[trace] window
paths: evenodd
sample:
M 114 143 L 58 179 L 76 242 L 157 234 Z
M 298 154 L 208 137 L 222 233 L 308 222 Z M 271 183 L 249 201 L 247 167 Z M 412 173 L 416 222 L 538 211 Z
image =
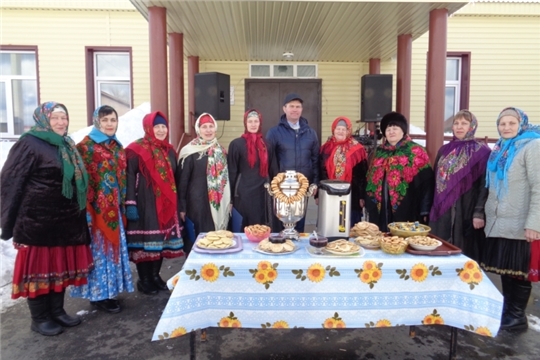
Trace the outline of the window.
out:
M 452 124 L 454 114 L 463 109 L 468 109 L 469 107 L 470 70 L 470 58 L 471 54 L 467 52 L 462 53 L 458 52 L 447 53 L 446 70 L 445 106 L 445 117 L 444 132 L 452 132 Z
M 451 117 L 460 110 L 460 100 L 459 93 L 460 95 L 461 65 L 461 58 L 447 58 L 446 63 L 446 76 L 445 99 L 445 119 L 449 119 Z
M 282 63 L 278 64 L 250 64 L 250 77 L 253 78 L 317 78 L 317 65 L 293 64 L 285 64 Z
M 87 102 L 88 124 L 92 124 L 92 114 L 95 108 L 104 105 L 109 105 L 116 109 L 119 116 L 123 115 L 132 108 L 132 83 L 131 48 L 91 48 L 87 47 Z
M 28 47 L 2 46 L 0 49 L 0 135 L 4 138 L 17 137 L 34 126 L 33 113 L 39 102 L 38 96 L 37 57 L 37 47 Z

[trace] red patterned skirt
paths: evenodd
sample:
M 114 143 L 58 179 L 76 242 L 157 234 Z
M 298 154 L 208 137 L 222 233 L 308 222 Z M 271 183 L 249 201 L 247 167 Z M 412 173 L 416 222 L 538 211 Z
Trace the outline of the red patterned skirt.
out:
M 29 246 L 13 243 L 18 252 L 15 260 L 12 289 L 12 299 L 23 297 L 33 298 L 51 292 L 60 292 L 70 285 L 78 286 L 87 284 L 87 278 L 90 271 L 93 267 L 93 260 L 91 251 L 89 245 L 79 245 L 62 247 L 58 246 L 49 247 L 45 246 Z

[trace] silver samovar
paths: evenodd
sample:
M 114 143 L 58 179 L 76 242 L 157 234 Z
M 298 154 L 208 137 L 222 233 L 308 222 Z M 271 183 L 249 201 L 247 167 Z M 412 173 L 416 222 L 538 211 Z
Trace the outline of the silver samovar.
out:
M 314 192 L 317 187 L 314 183 L 308 186 L 310 187 L 302 186 L 298 180 L 298 176 L 305 177 L 295 171 L 288 171 L 277 175 L 272 182 L 272 185 L 276 183 L 277 178 L 285 177 L 279 184 L 279 190 L 269 184 L 265 184 L 269 194 L 273 197 L 273 209 L 276 216 L 284 225 L 284 230 L 281 231 L 280 236 L 292 240 L 298 240 L 299 236 L 297 231 L 294 228 L 296 223 L 302 219 L 306 213 L 308 203 L 308 199 Z

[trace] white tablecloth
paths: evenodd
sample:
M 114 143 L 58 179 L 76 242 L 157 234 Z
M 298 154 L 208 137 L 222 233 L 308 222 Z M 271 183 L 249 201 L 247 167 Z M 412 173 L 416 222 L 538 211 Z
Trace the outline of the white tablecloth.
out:
M 489 336 L 496 336 L 500 325 L 503 297 L 474 261 L 463 255 L 441 256 L 391 255 L 378 250 L 365 250 L 364 257 L 338 258 L 315 258 L 307 252 L 307 239 L 296 244 L 301 248 L 296 252 L 285 256 L 265 255 L 252 251 L 256 244 L 249 242 L 242 233 L 244 250 L 240 252 L 228 254 L 200 254 L 192 251 L 180 272 L 168 281 L 172 294 L 155 330 L 152 340 L 160 340 L 178 336 L 200 328 L 213 327 L 274 328 L 359 328 L 443 324 Z

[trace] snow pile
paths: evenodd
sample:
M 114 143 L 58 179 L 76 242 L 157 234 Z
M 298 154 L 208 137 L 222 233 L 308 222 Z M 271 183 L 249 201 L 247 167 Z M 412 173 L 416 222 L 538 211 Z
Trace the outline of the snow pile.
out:
M 131 110 L 119 118 L 118 130 L 116 135 L 118 139 L 123 145 L 125 147 L 133 141 L 143 137 L 144 135 L 144 131 L 142 125 L 142 120 L 144 116 L 150 112 L 150 103 L 143 103 L 143 104 Z M 91 130 L 93 126 L 88 126 L 69 135 L 75 143 L 79 143 Z
M 2 310 L 16 303 L 10 300 L 11 292 L 11 286 L 9 286 L 11 282 L 15 259 L 17 253 L 13 246 L 12 239 L 8 241 L 0 241 L 0 288 L 1 308 Z M 142 125 L 142 120 L 144 116 L 150 112 L 150 103 L 144 103 L 120 117 L 118 131 L 116 135 L 120 142 L 125 146 L 129 145 L 133 141 L 144 136 L 144 132 Z M 7 158 L 10 149 L 16 143 L 13 141 L 0 141 L 0 171 L 3 166 Z M 76 143 L 80 142 L 91 130 L 92 126 L 73 132 L 70 136 Z

